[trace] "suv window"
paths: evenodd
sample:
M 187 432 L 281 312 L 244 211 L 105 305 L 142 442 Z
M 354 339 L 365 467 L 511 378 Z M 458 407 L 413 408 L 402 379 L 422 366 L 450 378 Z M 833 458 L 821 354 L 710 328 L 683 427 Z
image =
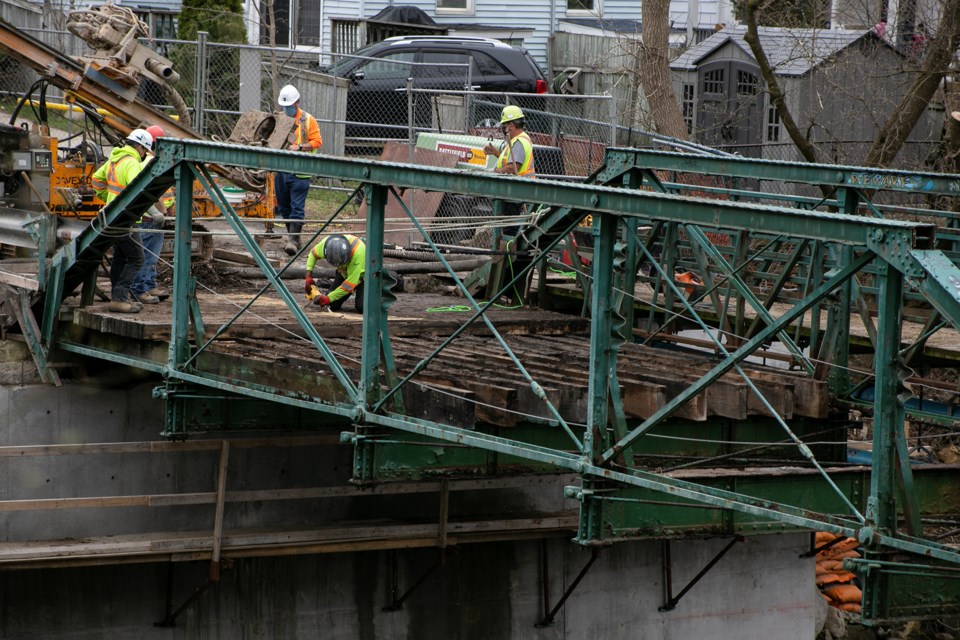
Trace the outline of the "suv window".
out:
M 422 65 L 419 70 L 419 75 L 423 77 L 444 78 L 457 78 L 465 82 L 467 74 L 467 64 L 471 65 L 470 73 L 473 78 L 479 71 L 469 55 L 465 53 L 449 51 L 423 51 L 421 58 Z
M 482 52 L 473 52 L 475 67 L 480 75 L 490 76 L 497 75 L 509 75 L 510 73 L 504 66 L 487 54 Z
M 411 75 L 411 68 L 414 57 L 413 51 L 391 53 L 376 60 L 366 61 L 357 68 L 354 72 L 362 72 L 367 80 L 377 79 L 405 79 Z

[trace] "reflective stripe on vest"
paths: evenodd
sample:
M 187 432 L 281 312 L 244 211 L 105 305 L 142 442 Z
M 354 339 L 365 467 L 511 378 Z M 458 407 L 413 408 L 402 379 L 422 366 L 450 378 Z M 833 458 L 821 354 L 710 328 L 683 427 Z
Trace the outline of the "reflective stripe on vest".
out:
M 298 120 L 297 135 L 297 144 L 300 145 L 306 144 L 309 140 L 308 138 L 309 134 L 307 128 L 307 113 L 301 109 L 301 115 Z M 301 178 L 307 178 L 311 177 L 310 174 L 295 174 L 296 177 Z M 313 153 L 316 151 L 311 144 L 308 153 Z
M 307 118 L 308 114 L 301 109 L 301 116 L 298 121 L 297 140 L 297 145 L 302 145 L 309 142 L 309 135 L 307 125 Z M 316 150 L 311 146 L 309 153 L 312 153 Z
M 133 156 L 124 156 L 109 165 L 107 173 L 107 188 L 110 194 L 116 196 L 123 190 L 126 185 L 123 185 L 118 182 L 116 171 L 116 167 L 125 160 L 133 160 Z
M 501 154 L 497 162 L 497 168 L 503 168 L 507 163 L 507 159 L 512 156 L 512 149 L 515 142 L 519 141 L 524 150 L 524 160 L 520 165 L 517 176 L 534 177 L 535 173 L 533 166 L 533 156 L 532 143 L 528 134 L 524 131 L 509 141 L 507 147 Z

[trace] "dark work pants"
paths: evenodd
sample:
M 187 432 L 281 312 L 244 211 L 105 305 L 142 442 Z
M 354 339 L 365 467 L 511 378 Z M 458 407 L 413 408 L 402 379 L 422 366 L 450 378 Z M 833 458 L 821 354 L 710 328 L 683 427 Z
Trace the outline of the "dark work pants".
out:
M 305 216 L 305 204 L 310 184 L 310 178 L 300 178 L 290 173 L 277 172 L 275 176 L 275 193 L 277 201 L 276 217 L 302 222 Z
M 141 235 L 138 230 L 132 230 L 131 232 L 121 237 L 114 246 L 110 272 L 110 278 L 112 287 L 111 296 L 112 301 L 125 301 L 134 299 L 131 288 L 144 262 L 144 254 L 141 242 Z
M 363 313 L 364 280 L 363 279 L 354 291 L 355 301 L 354 305 L 357 312 Z M 403 277 L 398 273 L 388 270 L 387 274 L 393 278 L 397 282 L 392 288 L 393 291 L 402 291 L 403 285 Z M 331 292 L 337 289 L 345 280 L 338 271 L 330 287 Z M 349 299 L 349 295 L 330 304 L 330 309 L 334 311 L 339 311 L 345 302 Z
M 339 311 L 345 302 L 353 295 L 355 299 L 354 305 L 357 312 L 363 313 L 363 291 L 364 283 L 362 279 L 355 289 L 353 293 L 340 299 L 331 302 L 330 307 L 331 311 Z M 338 271 L 330 287 L 330 292 L 335 290 L 346 280 Z

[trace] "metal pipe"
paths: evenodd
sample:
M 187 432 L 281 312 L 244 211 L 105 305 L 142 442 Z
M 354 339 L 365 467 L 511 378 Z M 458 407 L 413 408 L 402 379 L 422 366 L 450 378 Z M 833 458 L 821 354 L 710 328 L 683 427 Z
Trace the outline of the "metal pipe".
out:
M 152 72 L 161 78 L 169 84 L 174 84 L 180 80 L 180 74 L 175 71 L 172 67 L 154 58 L 151 58 L 146 61 L 145 66 Z

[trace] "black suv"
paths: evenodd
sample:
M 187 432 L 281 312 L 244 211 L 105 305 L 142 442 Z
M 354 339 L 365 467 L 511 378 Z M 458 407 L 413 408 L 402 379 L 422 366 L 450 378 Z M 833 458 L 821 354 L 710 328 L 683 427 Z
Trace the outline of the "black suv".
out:
M 346 116 L 348 137 L 406 138 L 411 105 L 416 127 L 430 127 L 433 94 L 413 93 L 413 105 L 408 104 L 407 79 L 412 78 L 413 88 L 447 91 L 462 91 L 467 90 L 540 94 L 548 92 L 544 74 L 526 50 L 513 47 L 494 39 L 450 36 L 396 36 L 365 47 L 323 69 L 327 73 L 350 80 Z M 499 111 L 493 108 L 475 120 L 498 115 Z M 503 102 L 503 97 L 487 96 L 480 101 Z

